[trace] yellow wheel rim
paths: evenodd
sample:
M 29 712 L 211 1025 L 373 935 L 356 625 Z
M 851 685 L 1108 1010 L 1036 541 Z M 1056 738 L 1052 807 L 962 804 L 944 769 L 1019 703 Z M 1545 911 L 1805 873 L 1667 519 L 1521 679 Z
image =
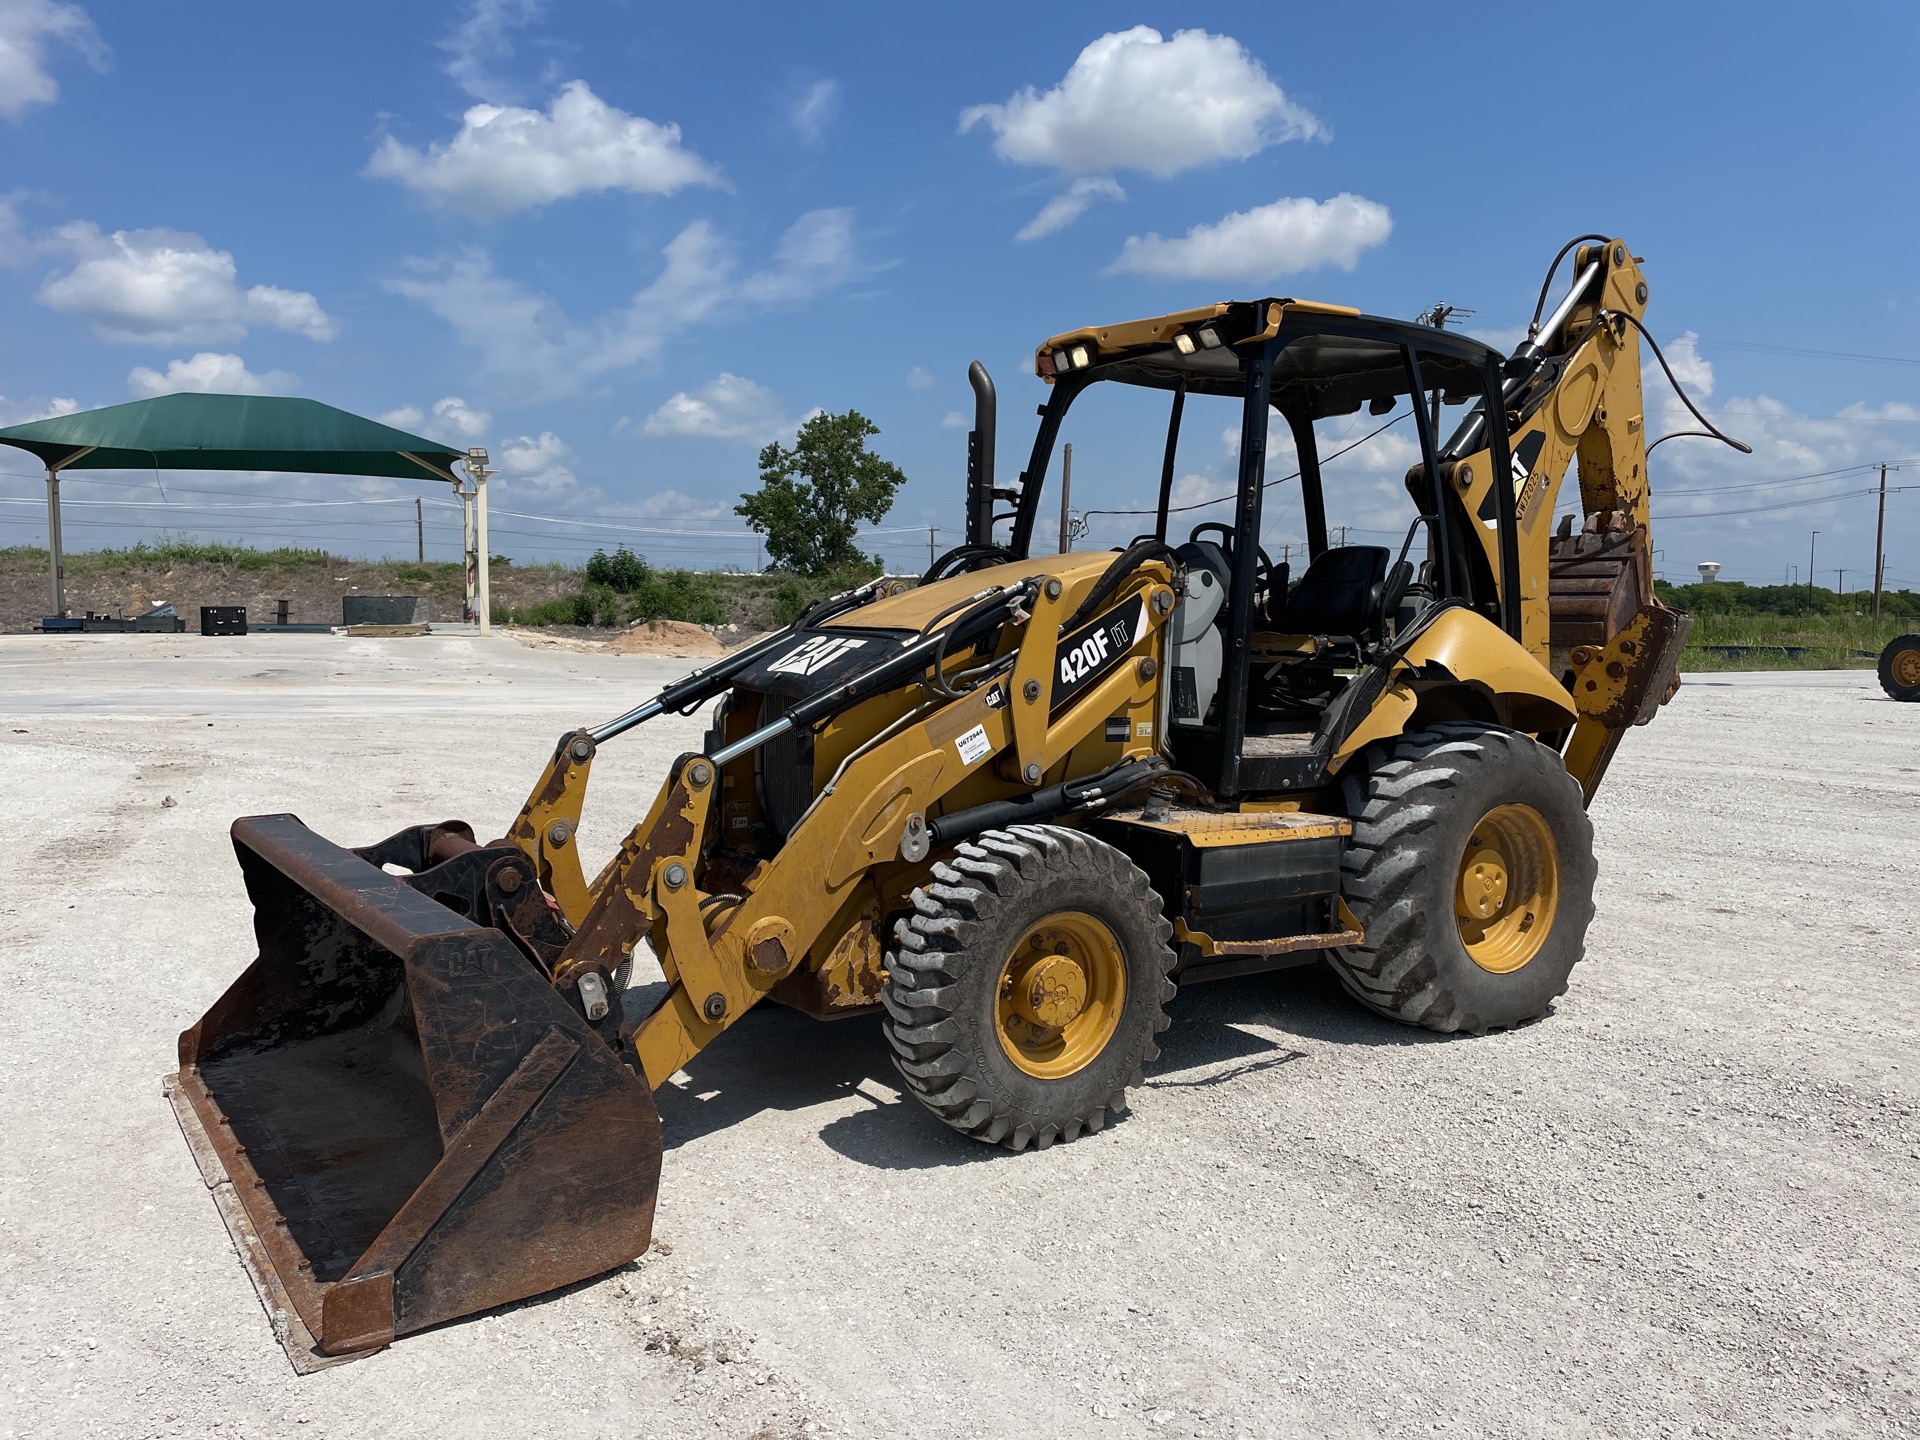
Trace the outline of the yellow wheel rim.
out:
M 1529 805 L 1509 804 L 1492 809 L 1476 826 L 1462 854 L 1456 886 L 1455 909 L 1460 938 L 1470 958 L 1485 971 L 1503 974 L 1520 970 L 1538 954 L 1552 928 L 1559 893 L 1559 857 L 1552 833 L 1542 815 Z
M 996 1002 L 996 1028 L 1003 1051 L 1018 1068 L 1040 1079 L 1060 1079 L 1080 1071 L 1103 1051 L 1117 1029 L 1126 1000 L 1126 966 L 1120 945 L 1108 925 L 1088 914 L 1069 911 L 1048 916 L 1023 934 L 1001 970 Z
M 1906 649 L 1897 653 L 1892 657 L 1889 667 L 1889 672 L 1894 684 L 1903 689 L 1920 687 L 1920 650 Z

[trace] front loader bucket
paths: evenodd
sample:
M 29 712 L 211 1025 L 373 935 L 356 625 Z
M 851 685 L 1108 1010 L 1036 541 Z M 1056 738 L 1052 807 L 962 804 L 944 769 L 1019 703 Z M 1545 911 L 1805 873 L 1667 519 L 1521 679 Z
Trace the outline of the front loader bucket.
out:
M 663 1146 L 650 1089 L 500 930 L 481 927 L 354 853 L 323 840 L 289 814 L 238 819 L 231 830 L 254 910 L 260 956 L 179 1042 L 178 1092 L 190 1103 L 289 1303 L 327 1356 L 379 1347 L 398 1335 L 594 1276 L 641 1254 L 649 1243 Z

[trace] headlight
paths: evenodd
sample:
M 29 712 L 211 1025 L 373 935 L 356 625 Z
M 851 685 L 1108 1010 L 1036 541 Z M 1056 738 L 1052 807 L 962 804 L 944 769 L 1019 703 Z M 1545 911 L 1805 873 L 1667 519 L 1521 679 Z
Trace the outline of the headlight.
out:
M 1181 332 L 1174 337 L 1174 345 L 1179 354 L 1185 356 L 1195 353 L 1196 343 L 1191 333 Z

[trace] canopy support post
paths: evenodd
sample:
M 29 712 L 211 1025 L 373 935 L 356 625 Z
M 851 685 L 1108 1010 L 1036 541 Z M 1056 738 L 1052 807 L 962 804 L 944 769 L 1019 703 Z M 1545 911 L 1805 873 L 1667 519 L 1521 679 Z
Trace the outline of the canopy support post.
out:
M 479 634 L 490 635 L 490 602 L 488 517 L 485 484 L 492 472 L 488 467 L 488 455 L 486 449 L 476 447 L 468 451 L 467 469 L 475 482 L 475 537 L 477 557 L 477 593 L 476 597 Z
M 66 606 L 64 592 L 64 566 L 59 489 L 59 470 L 49 465 L 46 472 L 48 492 L 48 524 L 52 602 L 51 615 L 56 618 L 66 618 Z
M 475 583 L 474 520 L 471 494 L 456 477 L 454 484 L 455 493 L 462 506 L 464 595 L 462 620 L 466 623 L 474 623 L 476 619 L 475 600 Z

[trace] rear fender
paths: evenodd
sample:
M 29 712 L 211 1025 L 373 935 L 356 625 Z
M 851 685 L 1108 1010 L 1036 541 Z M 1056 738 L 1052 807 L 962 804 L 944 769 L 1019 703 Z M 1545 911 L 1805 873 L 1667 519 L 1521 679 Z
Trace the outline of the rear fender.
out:
M 1444 611 L 1413 640 L 1403 653 L 1408 664 L 1418 672 L 1432 673 L 1436 666 L 1443 674 L 1432 676 L 1440 687 L 1452 682 L 1478 690 L 1490 699 L 1500 722 L 1514 729 L 1535 734 L 1569 727 L 1578 719 L 1573 696 L 1518 642 L 1485 617 L 1459 606 Z M 1433 685 L 1415 682 L 1416 691 Z
M 1577 719 L 1573 698 L 1521 645 L 1483 616 L 1463 608 L 1450 608 L 1437 617 L 1407 647 L 1393 681 L 1361 721 L 1345 736 L 1328 765 L 1335 774 L 1367 746 L 1440 720 L 1477 719 L 1534 734 L 1566 728 Z

